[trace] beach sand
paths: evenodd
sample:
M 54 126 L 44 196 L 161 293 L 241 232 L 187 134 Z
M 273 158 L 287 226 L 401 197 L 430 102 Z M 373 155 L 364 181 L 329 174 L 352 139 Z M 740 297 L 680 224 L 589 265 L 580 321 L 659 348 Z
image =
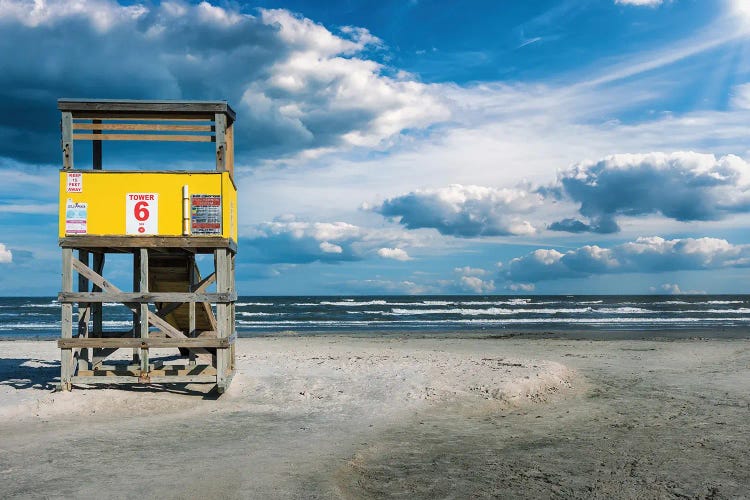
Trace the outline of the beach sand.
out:
M 50 392 L 60 369 L 54 342 L 0 342 L 0 498 L 130 498 L 137 496 L 169 498 L 472 498 L 741 498 L 750 492 L 750 340 L 685 339 L 664 341 L 496 337 L 460 339 L 447 336 L 421 337 L 279 336 L 238 340 L 238 371 L 228 393 L 220 397 L 200 386 L 76 389 L 68 394 Z

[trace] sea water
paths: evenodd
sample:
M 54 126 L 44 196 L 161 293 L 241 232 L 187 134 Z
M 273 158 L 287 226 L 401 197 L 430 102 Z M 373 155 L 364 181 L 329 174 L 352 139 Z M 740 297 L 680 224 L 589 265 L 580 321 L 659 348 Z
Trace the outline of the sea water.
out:
M 236 326 L 239 336 L 253 336 L 292 331 L 301 334 L 324 332 L 358 333 L 427 332 L 548 331 L 604 331 L 713 330 L 730 334 L 747 330 L 750 326 L 750 295 L 624 296 L 609 295 L 605 296 L 418 296 L 240 297 L 236 304 Z M 0 298 L 0 338 L 53 339 L 60 335 L 60 305 L 53 298 Z M 120 304 L 104 303 L 104 330 L 121 331 L 131 328 L 132 312 Z

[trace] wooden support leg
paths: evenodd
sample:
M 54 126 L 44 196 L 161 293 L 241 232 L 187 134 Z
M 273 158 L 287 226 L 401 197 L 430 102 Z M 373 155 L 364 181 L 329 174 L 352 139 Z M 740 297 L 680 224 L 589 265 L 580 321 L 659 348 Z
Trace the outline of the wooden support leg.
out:
M 90 304 L 86 303 L 78 303 L 78 338 L 88 338 L 89 332 Z M 81 348 L 78 358 L 78 370 L 89 370 L 89 350 L 86 348 Z M 79 274 L 78 279 L 78 288 L 79 292 L 88 292 L 89 282 L 85 276 Z M 88 266 L 89 258 L 89 252 L 84 250 L 78 250 L 78 259 Z
M 73 355 L 71 349 L 61 349 L 61 368 L 60 389 L 66 391 L 71 390 L 71 379 L 73 375 Z M 72 264 L 73 258 L 72 249 L 62 249 L 62 292 L 68 292 L 72 291 L 72 285 L 73 275 Z M 61 337 L 64 339 L 72 338 L 73 325 L 72 304 L 61 304 Z
M 140 258 L 139 279 L 139 290 L 143 293 L 147 293 L 149 289 L 148 276 L 149 261 L 148 250 L 144 248 L 139 249 Z M 140 337 L 147 340 L 149 336 L 148 309 L 148 304 L 143 302 L 140 306 Z M 147 377 L 149 369 L 149 353 L 147 348 L 140 349 L 141 377 Z
M 216 283 L 217 293 L 228 292 L 230 284 L 228 270 L 228 261 L 226 249 L 217 249 L 215 252 L 215 268 L 217 279 Z M 217 386 L 219 393 L 223 393 L 226 389 L 227 353 L 227 349 L 217 349 L 216 354 Z M 228 315 L 227 304 L 220 303 L 216 305 L 217 338 L 224 338 L 228 337 Z

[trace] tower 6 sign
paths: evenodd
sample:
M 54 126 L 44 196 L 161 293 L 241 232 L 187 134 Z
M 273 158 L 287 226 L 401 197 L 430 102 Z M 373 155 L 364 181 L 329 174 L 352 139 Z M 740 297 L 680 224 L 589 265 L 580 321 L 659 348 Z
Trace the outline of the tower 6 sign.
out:
M 141 235 L 149 235 L 158 234 L 158 193 L 128 193 L 126 196 L 126 234 Z

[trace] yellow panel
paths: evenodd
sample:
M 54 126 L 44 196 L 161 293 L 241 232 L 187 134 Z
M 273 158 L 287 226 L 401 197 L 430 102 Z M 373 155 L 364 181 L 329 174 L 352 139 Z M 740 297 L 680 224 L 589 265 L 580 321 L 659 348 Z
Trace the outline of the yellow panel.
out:
M 228 172 L 224 172 L 222 175 L 223 215 L 223 220 L 227 223 L 223 225 L 223 237 L 231 239 L 236 242 L 237 241 L 238 221 L 237 190 Z
M 228 173 L 209 172 L 127 172 L 85 170 L 87 171 L 60 171 L 60 202 L 59 237 L 75 234 L 102 235 L 139 235 L 133 230 L 137 226 L 143 233 L 165 236 L 182 235 L 183 207 L 183 186 L 187 185 L 189 195 L 206 195 L 221 196 L 221 237 L 236 239 L 237 235 L 236 206 L 237 194 Z M 157 205 L 156 210 L 149 211 L 155 201 Z M 208 234 L 205 236 L 218 236 L 218 234 Z M 139 200 L 145 200 L 139 206 Z

